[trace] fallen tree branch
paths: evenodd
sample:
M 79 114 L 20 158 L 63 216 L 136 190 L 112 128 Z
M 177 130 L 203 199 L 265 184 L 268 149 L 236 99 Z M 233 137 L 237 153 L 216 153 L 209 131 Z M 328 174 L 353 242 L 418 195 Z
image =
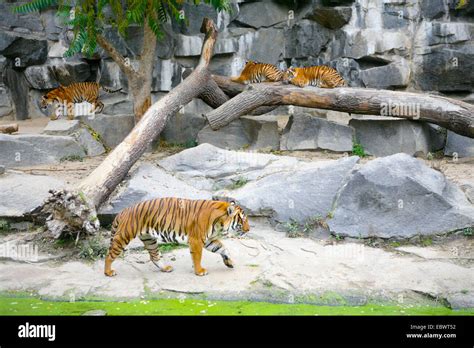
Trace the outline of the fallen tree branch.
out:
M 212 79 L 208 67 L 217 37 L 217 30 L 212 20 L 205 18 L 200 31 L 205 33 L 201 58 L 198 65 L 185 81 L 181 83 L 149 108 L 127 137 L 108 155 L 100 165 L 73 190 L 67 190 L 51 191 L 51 195 L 42 206 L 35 209 L 31 212 L 33 218 L 41 219 L 46 217 L 47 225 L 50 232 L 56 237 L 65 232 L 78 233 L 84 231 L 91 234 L 97 231 L 100 226 L 97 216 L 97 210 L 106 200 L 124 178 L 130 169 L 164 128 L 169 117 L 175 114 L 178 110 L 200 94 L 205 93 Z
M 434 123 L 461 135 L 474 138 L 474 106 L 454 99 L 439 96 L 405 92 L 358 88 L 346 88 L 324 89 L 313 87 L 301 88 L 280 83 L 266 83 L 250 85 L 246 87 L 232 82 L 222 77 L 212 76 L 218 86 L 227 94 L 238 93 L 235 97 L 214 110 L 205 115 L 212 129 L 216 130 L 221 128 L 243 115 L 247 115 L 257 108 L 264 106 L 293 105 L 314 108 L 325 109 L 351 113 L 382 116 L 391 116 Z
M 16 132 L 20 129 L 19 128 L 18 124 L 14 123 L 16 124 L 12 124 L 0 125 L 0 133 L 7 134 L 11 134 Z

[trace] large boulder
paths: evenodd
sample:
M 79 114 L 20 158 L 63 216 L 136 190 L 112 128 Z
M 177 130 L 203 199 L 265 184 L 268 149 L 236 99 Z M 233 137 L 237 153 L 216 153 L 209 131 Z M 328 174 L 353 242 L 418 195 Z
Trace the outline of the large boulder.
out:
M 446 233 L 465 228 L 474 226 L 474 207 L 469 203 L 461 190 L 445 178 L 443 174 L 426 166 L 423 162 L 405 154 L 397 154 L 371 161 L 352 173 L 338 195 L 333 212 L 333 218 L 328 221 L 329 228 L 335 234 L 353 237 L 409 238 L 418 235 L 430 235 Z
M 202 115 L 194 113 L 184 113 L 178 112 L 168 120 L 164 129 L 160 134 L 160 138 L 170 144 L 190 144 L 195 142 L 199 131 L 206 125 L 206 120 Z
M 440 138 L 445 136 L 441 133 L 437 134 L 429 124 L 416 122 L 393 117 L 369 116 L 351 119 L 349 125 L 355 129 L 355 134 L 356 142 L 362 145 L 367 154 L 381 157 L 403 152 L 414 156 L 418 151 L 424 154 L 439 150 Z
M 22 216 L 38 206 L 48 197 L 50 189 L 58 189 L 65 186 L 64 182 L 56 178 L 39 175 L 34 175 L 12 172 L 8 172 L 0 176 L 0 217 L 15 218 Z
M 421 56 L 421 62 L 417 65 L 418 67 L 415 71 L 414 77 L 420 89 L 425 90 L 434 90 L 444 92 L 472 92 L 474 85 L 474 44 L 470 41 L 465 44 L 459 44 L 454 46 L 444 45 L 439 45 L 435 46 Z
M 296 114 L 291 116 L 282 135 L 280 147 L 283 150 L 312 150 L 321 149 L 342 152 L 351 151 L 353 146 L 354 128 L 326 120 L 321 118 L 313 117 L 307 114 Z
M 98 134 L 103 144 L 110 148 L 114 148 L 116 146 L 128 135 L 133 128 L 135 123 L 133 115 L 113 115 L 99 114 L 94 117 L 81 116 L 77 118 L 91 128 L 91 130 Z
M 221 189 L 234 183 L 245 176 L 245 181 L 253 181 L 272 173 L 284 171 L 290 172 L 296 169 L 301 163 L 297 158 L 249 152 L 228 151 L 206 143 L 196 147 L 188 149 L 177 154 L 161 160 L 159 164 L 163 169 L 198 188 L 211 191 Z
M 301 165 L 297 170 L 271 174 L 249 183 L 238 189 L 220 192 L 214 196 L 218 198 L 234 199 L 252 215 L 270 217 L 274 223 L 285 223 L 294 221 L 300 224 L 304 224 L 312 219 L 319 218 L 324 219 L 331 211 L 337 194 L 358 161 L 358 157 L 354 156 L 334 161 L 329 161 L 323 164 L 319 163 L 305 166 Z
M 317 56 L 326 48 L 332 36 L 331 30 L 330 30 L 315 22 L 308 20 L 301 20 L 290 28 L 286 29 L 285 38 L 286 38 L 285 51 L 285 58 L 304 57 L 313 56 L 311 57 Z
M 10 135 L 0 134 L 0 147 L 2 150 L 0 153 L 0 163 L 9 167 L 15 167 L 28 166 L 42 164 L 57 163 L 65 159 L 72 157 L 84 157 L 86 154 L 84 150 L 72 137 L 66 136 L 35 135 L 31 134 Z
M 241 119 L 238 119 L 223 127 L 218 130 L 214 131 L 208 124 L 198 132 L 197 136 L 197 140 L 198 144 L 202 144 L 207 143 L 221 148 L 228 149 L 236 150 L 241 149 L 245 147 L 250 147 L 251 140 L 249 138 L 243 127 Z
M 474 139 L 467 137 L 459 135 L 451 131 L 448 131 L 447 134 L 446 146 L 444 150 L 445 155 L 449 156 L 464 157 L 470 157 L 474 156 Z
M 315 7 L 312 12 L 308 13 L 304 18 L 313 20 L 317 22 L 327 28 L 332 29 L 338 29 L 342 27 L 349 22 L 352 15 L 352 7 L 337 6 L 339 7 Z
M 279 23 L 286 22 L 288 19 L 288 14 L 289 8 L 282 6 L 275 2 L 269 1 L 263 1 L 259 2 L 252 2 L 240 4 L 239 13 L 235 21 L 242 26 L 257 28 L 274 26 Z
M 6 48 L 0 50 L 0 54 L 12 60 L 14 68 L 24 68 L 31 65 L 38 65 L 42 64 L 46 61 L 48 48 L 46 40 L 31 39 L 4 33 L 1 35 L 5 38 L 0 39 L 0 42 L 10 41 L 9 45 L 3 44 Z
M 14 105 L 15 115 L 16 120 L 23 120 L 29 118 L 29 107 L 28 103 L 24 97 L 28 95 L 29 87 L 28 83 L 23 73 L 14 69 L 6 68 L 3 73 L 4 77 L 4 84 L 8 87 L 10 96 L 12 101 Z
M 99 210 L 99 217 L 108 221 L 123 209 L 141 201 L 150 199 L 168 197 L 175 197 L 193 199 L 212 199 L 211 192 L 197 189 L 182 181 L 158 167 L 149 163 L 141 165 L 132 172 L 129 179 L 116 190 L 106 204 Z

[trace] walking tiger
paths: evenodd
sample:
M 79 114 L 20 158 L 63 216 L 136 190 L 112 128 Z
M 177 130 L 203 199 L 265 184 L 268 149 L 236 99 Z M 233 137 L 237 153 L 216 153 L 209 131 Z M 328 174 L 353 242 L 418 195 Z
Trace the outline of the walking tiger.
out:
M 164 265 L 161 259 L 158 242 L 171 243 L 188 243 L 190 250 L 195 274 L 200 276 L 207 275 L 207 270 L 201 266 L 202 250 L 204 248 L 214 253 L 219 253 L 227 267 L 233 268 L 233 264 L 228 251 L 218 238 L 221 234 L 226 235 L 231 229 L 241 234 L 249 232 L 249 225 L 247 217 L 242 209 L 233 202 L 228 202 L 208 200 L 194 200 L 175 198 L 159 198 L 139 203 L 125 209 L 118 214 L 112 224 L 112 234 L 110 246 L 105 262 L 104 274 L 108 276 L 113 276 L 117 274 L 111 267 L 112 263 L 136 235 L 144 244 L 145 248 L 149 253 L 151 261 L 163 272 L 172 272 L 172 266 Z
M 66 114 L 68 119 L 73 119 L 74 115 L 73 108 L 69 108 L 77 103 L 80 103 L 85 101 L 93 105 L 93 110 L 98 113 L 102 112 L 104 105 L 99 99 L 99 88 L 100 88 L 109 93 L 114 93 L 122 90 L 121 88 L 117 90 L 111 90 L 103 86 L 101 86 L 96 82 L 81 82 L 77 83 L 73 83 L 67 86 L 61 86 L 49 92 L 42 97 L 40 104 L 42 109 L 46 109 L 48 105 L 56 103 L 56 108 L 62 105 L 66 106 Z M 54 120 L 58 118 L 57 111 L 57 110 L 51 115 L 51 119 Z

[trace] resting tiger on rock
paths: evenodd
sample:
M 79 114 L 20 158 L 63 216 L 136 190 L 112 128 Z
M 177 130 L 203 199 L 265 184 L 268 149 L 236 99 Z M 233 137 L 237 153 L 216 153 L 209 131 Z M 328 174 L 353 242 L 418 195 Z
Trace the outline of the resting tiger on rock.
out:
M 271 64 L 266 63 L 262 63 L 251 61 L 247 61 L 246 64 L 239 77 L 232 77 L 231 81 L 243 84 L 255 83 L 266 82 L 274 82 L 283 80 L 284 76 L 284 72 L 280 70 L 275 66 Z
M 326 66 L 313 66 L 300 68 L 291 67 L 287 69 L 286 73 L 286 77 L 291 84 L 301 87 L 304 87 L 309 85 L 324 88 L 332 88 L 344 86 L 348 86 L 346 82 L 336 70 L 330 67 Z
M 116 275 L 115 271 L 110 268 L 113 262 L 134 237 L 138 236 L 149 253 L 151 261 L 163 272 L 172 272 L 172 266 L 162 264 L 161 257 L 157 242 L 172 243 L 185 243 L 189 244 L 195 274 L 200 276 L 207 275 L 207 270 L 201 266 L 202 251 L 203 247 L 210 251 L 221 255 L 224 263 L 228 268 L 233 268 L 233 263 L 227 250 L 218 238 L 221 234 L 226 235 L 230 229 L 243 234 L 249 231 L 249 225 L 247 217 L 242 209 L 233 202 L 228 202 L 208 200 L 194 200 L 175 198 L 159 198 L 139 203 L 125 209 L 118 214 L 113 222 L 111 231 L 112 235 L 110 247 L 105 262 L 105 275 L 110 276 Z
M 73 83 L 67 86 L 61 86 L 49 92 L 42 97 L 40 105 L 42 109 L 46 109 L 48 105 L 56 103 L 56 107 L 63 105 L 67 105 L 67 118 L 71 120 L 74 118 L 74 112 L 69 112 L 69 106 L 76 103 L 80 103 L 85 101 L 93 105 L 93 110 L 98 113 L 102 112 L 104 105 L 99 99 L 99 88 L 100 88 L 109 93 L 114 93 L 119 91 L 122 89 L 115 90 L 111 90 L 103 86 L 101 86 L 96 82 L 81 82 L 77 83 Z M 51 120 L 56 120 L 59 116 L 54 112 L 51 116 Z

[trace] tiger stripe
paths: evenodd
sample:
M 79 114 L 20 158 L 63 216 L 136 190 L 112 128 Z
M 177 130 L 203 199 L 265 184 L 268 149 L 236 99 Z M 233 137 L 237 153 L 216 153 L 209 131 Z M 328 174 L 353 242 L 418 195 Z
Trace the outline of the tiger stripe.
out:
M 248 232 L 249 228 L 248 220 L 242 209 L 233 203 L 209 200 L 193 200 L 177 198 L 159 198 L 138 203 L 121 211 L 115 218 L 112 224 L 110 246 L 105 262 L 105 268 L 104 272 L 108 277 L 117 274 L 111 268 L 112 263 L 122 252 L 127 245 L 137 236 L 143 243 L 150 256 L 150 260 L 162 271 L 170 272 L 173 268 L 162 263 L 159 248 L 159 242 L 170 243 L 185 243 L 189 244 L 194 266 L 194 270 L 197 275 L 204 275 L 208 273 L 201 265 L 202 248 L 220 254 L 226 267 L 233 267 L 233 263 L 227 250 L 218 238 L 221 233 L 227 233 L 230 229 Z
M 80 82 L 78 83 L 73 83 L 67 86 L 61 86 L 49 92 L 42 97 L 40 104 L 41 108 L 45 108 L 50 104 L 67 104 L 73 103 L 73 104 L 85 102 L 92 104 L 95 112 L 99 113 L 103 111 L 104 105 L 99 99 L 99 88 L 101 88 L 108 93 L 114 93 L 123 89 L 121 88 L 117 90 L 112 90 L 103 86 L 101 86 L 96 82 Z M 68 113 L 68 118 L 71 119 L 75 116 Z M 51 116 L 52 120 L 53 116 Z
M 299 68 L 290 67 L 286 73 L 288 80 L 291 84 L 301 87 L 304 87 L 309 85 L 324 88 L 332 88 L 344 86 L 348 86 L 346 82 L 337 71 L 333 68 L 324 65 L 322 66 L 315 66 Z
M 265 63 L 261 63 L 252 61 L 248 61 L 246 64 L 239 77 L 232 77 L 231 81 L 243 84 L 281 81 L 284 76 L 284 72 L 279 69 L 275 66 L 271 64 Z

